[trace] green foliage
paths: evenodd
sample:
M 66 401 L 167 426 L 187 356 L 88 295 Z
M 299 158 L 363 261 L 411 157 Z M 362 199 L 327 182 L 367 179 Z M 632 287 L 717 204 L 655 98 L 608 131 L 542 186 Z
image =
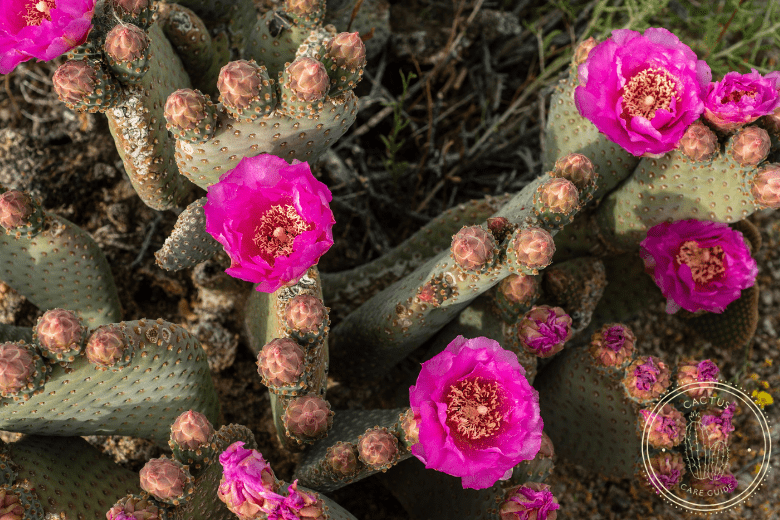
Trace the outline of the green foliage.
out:
M 407 94 L 410 81 L 418 76 L 411 72 L 407 75 L 400 71 L 402 86 L 402 90 L 401 94 L 395 102 L 383 104 L 393 108 L 393 128 L 389 135 L 380 137 L 386 148 L 386 157 L 383 161 L 384 167 L 392 176 L 396 182 L 405 171 L 406 171 L 409 165 L 407 161 L 396 161 L 396 156 L 398 152 L 405 143 L 405 139 L 400 139 L 399 135 L 403 129 L 409 125 L 410 121 L 403 118 L 403 105 Z

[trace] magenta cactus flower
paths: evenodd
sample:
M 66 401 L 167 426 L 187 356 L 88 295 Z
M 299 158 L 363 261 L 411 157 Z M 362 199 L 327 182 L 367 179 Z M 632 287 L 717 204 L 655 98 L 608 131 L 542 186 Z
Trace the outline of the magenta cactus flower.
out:
M 248 520 L 255 517 L 260 513 L 268 514 L 276 510 L 285 498 L 277 492 L 279 487 L 274 474 L 270 466 L 258 451 L 243 448 L 244 442 L 240 441 L 232 444 L 218 457 L 223 469 L 223 474 L 218 491 L 219 498 L 226 504 L 228 508 L 242 520 Z
M 704 111 L 703 97 L 712 77 L 709 67 L 703 60 L 698 60 L 694 52 L 676 36 L 664 28 L 648 28 L 643 34 L 630 30 L 614 30 L 610 38 L 591 49 L 585 62 L 580 65 L 578 71 L 580 84 L 575 91 L 575 100 L 578 110 L 611 140 L 635 156 L 640 156 L 646 153 L 663 154 L 675 148 L 686 130 Z
M 772 72 L 765 77 L 760 75 L 754 68 L 749 74 L 741 74 L 734 71 L 727 73 L 721 81 L 712 83 L 708 86 L 704 100 L 705 109 L 704 114 L 705 118 L 724 131 L 733 130 L 753 121 L 762 116 L 770 114 L 780 106 L 780 72 Z
M 482 337 L 471 339 L 458 336 L 442 352 L 423 364 L 415 386 L 410 387 L 410 406 L 419 419 L 419 442 L 412 446 L 411 452 L 428 467 L 461 478 L 464 488 L 480 489 L 489 487 L 502 478 L 519 462 L 533 459 L 540 449 L 543 424 L 539 409 L 538 393 L 529 384 L 515 354 L 503 349 L 496 341 Z
M 243 158 L 236 167 L 222 176 L 217 184 L 211 186 L 208 191 L 208 201 L 204 207 L 207 231 L 222 244 L 233 264 L 225 272 L 235 278 L 256 283 L 258 291 L 272 292 L 287 284 L 296 282 L 333 244 L 332 226 L 336 223 L 329 207 L 332 196 L 327 187 L 314 178 L 307 163 L 294 160 L 292 165 L 273 155 L 264 154 L 249 158 Z
M 36 58 L 42 61 L 49 61 L 62 55 L 84 42 L 91 28 L 91 22 L 94 12 L 96 0 L 3 0 L 0 9 L 0 73 L 8 74 L 20 63 Z
M 665 222 L 657 225 L 648 230 L 647 238 L 640 244 L 640 253 L 645 263 L 645 270 L 651 274 L 667 301 L 667 313 L 675 313 L 681 308 L 691 312 L 703 310 L 722 314 L 728 304 L 739 298 L 741 290 L 753 286 L 758 270 L 756 261 L 752 258 L 747 244 L 741 233 L 722 223 L 690 219 L 671 223 Z

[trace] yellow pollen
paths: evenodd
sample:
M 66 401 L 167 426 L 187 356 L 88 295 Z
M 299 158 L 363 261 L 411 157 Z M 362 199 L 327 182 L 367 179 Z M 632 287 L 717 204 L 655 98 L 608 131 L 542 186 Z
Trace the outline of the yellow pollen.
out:
M 493 435 L 500 429 L 503 420 L 501 395 L 499 385 L 494 381 L 487 381 L 479 376 L 459 381 L 451 386 L 445 398 L 447 405 L 447 423 L 453 433 L 457 433 L 457 437 L 465 441 L 477 441 Z
M 691 270 L 693 281 L 700 286 L 705 286 L 714 280 L 721 278 L 725 274 L 724 257 L 724 251 L 720 246 L 716 246 L 709 248 L 702 248 L 696 241 L 686 241 L 681 246 L 675 258 L 678 264 L 687 264 Z
M 291 204 L 280 204 L 271 207 L 260 217 L 260 224 L 256 226 L 253 241 L 263 258 L 272 263 L 274 259 L 280 256 L 288 256 L 293 250 L 294 239 L 303 232 L 311 230 L 314 225 L 306 223 Z
M 56 0 L 40 0 L 36 2 L 28 2 L 25 7 L 26 12 L 23 17 L 28 26 L 36 25 L 40 25 L 44 19 L 50 21 L 51 21 L 50 10 L 56 7 Z
M 662 68 L 648 68 L 632 76 L 623 89 L 624 117 L 633 117 L 640 116 L 651 121 L 658 109 L 668 110 L 671 105 L 673 99 L 680 100 L 676 79 Z

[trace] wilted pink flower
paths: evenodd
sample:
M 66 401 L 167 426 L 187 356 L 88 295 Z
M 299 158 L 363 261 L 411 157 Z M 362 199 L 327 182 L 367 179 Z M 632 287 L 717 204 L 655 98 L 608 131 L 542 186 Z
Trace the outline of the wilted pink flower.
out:
M 328 204 L 333 197 L 327 187 L 314 178 L 307 163 L 294 160 L 292 166 L 281 158 L 267 154 L 263 154 L 249 158 L 243 158 L 236 167 L 223 175 L 218 183 L 208 188 L 208 201 L 204 207 L 207 222 L 206 229 L 224 248 L 233 262 L 226 272 L 233 277 L 258 284 L 257 291 L 273 292 L 285 284 L 297 281 L 333 244 L 332 227 L 335 221 Z
M 728 442 L 730 434 L 735 430 L 732 422 L 736 405 L 733 401 L 725 409 L 715 409 L 701 415 L 701 425 L 705 428 L 699 432 L 707 437 L 699 439 L 707 446 L 713 446 L 717 441 Z
M 317 518 L 321 516 L 324 518 L 324 507 L 320 498 L 315 494 L 304 492 L 297 489 L 298 480 L 295 480 L 288 488 L 288 495 L 278 507 L 268 514 L 268 520 L 300 520 L 304 518 Z
M 44 61 L 49 61 L 84 43 L 90 30 L 96 0 L 3 0 L 0 6 L 0 73 L 8 74 L 20 63 L 35 58 Z
M 650 457 L 649 462 L 650 470 L 648 474 L 649 483 L 658 494 L 661 488 L 670 491 L 680 483 L 682 476 L 686 473 L 685 464 L 682 457 L 679 453 L 669 452 L 662 452 Z
M 645 153 L 662 154 L 674 149 L 688 126 L 700 116 L 704 109 L 702 98 L 711 79 L 710 69 L 703 60 L 697 60 L 695 53 L 668 30 L 661 28 L 649 28 L 643 34 L 630 30 L 614 30 L 611 37 L 590 50 L 587 59 L 578 69 L 580 86 L 575 89 L 575 102 L 581 114 L 595 125 L 600 132 L 635 156 L 640 156 Z
M 733 301 L 740 297 L 741 290 L 753 286 L 758 272 L 757 263 L 751 256 L 746 242 L 741 233 L 722 223 L 690 219 L 670 223 L 664 222 L 649 229 L 646 239 L 640 243 L 640 254 L 644 261 L 646 271 L 651 274 L 667 301 L 667 313 L 674 313 L 681 308 L 693 312 L 700 310 L 720 313 Z
M 428 467 L 461 478 L 464 488 L 480 489 L 490 487 L 521 461 L 534 459 L 541 445 L 543 423 L 540 416 L 538 394 L 527 382 L 524 370 L 518 362 L 515 354 L 503 349 L 496 341 L 482 337 L 467 339 L 459 335 L 442 352 L 423 364 L 415 386 L 410 387 L 410 406 L 420 418 L 419 441 L 411 447 L 412 453 Z
M 524 349 L 530 353 L 542 358 L 547 358 L 561 351 L 565 343 L 572 337 L 572 318 L 559 307 L 542 305 L 533 307 L 523 318 L 518 325 L 518 337 Z
M 773 72 L 764 77 L 753 68 L 750 74 L 741 74 L 734 71 L 727 73 L 721 81 L 710 83 L 704 96 L 705 118 L 723 130 L 732 130 L 773 112 L 775 108 L 780 107 L 780 72 Z
M 550 490 L 549 485 L 543 483 L 529 482 L 509 492 L 509 496 L 499 509 L 501 520 L 554 520 L 558 517 L 556 511 L 561 507 Z
M 226 504 L 228 508 L 242 520 L 248 520 L 261 513 L 268 514 L 276 509 L 285 498 L 277 493 L 278 487 L 276 479 L 270 466 L 258 451 L 243 448 L 244 443 L 240 441 L 232 444 L 218 457 L 223 469 L 223 474 L 218 491 L 219 498 Z

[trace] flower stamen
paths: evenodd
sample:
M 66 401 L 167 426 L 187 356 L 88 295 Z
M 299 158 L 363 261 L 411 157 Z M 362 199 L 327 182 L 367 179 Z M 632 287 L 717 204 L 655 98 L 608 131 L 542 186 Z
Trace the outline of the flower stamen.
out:
M 36 25 L 40 25 L 44 19 L 51 22 L 50 10 L 56 8 L 56 0 L 33 0 L 28 2 L 25 6 L 26 13 L 22 16 L 28 26 Z
M 260 255 L 266 260 L 272 263 L 274 259 L 283 256 L 287 256 L 292 253 L 294 239 L 302 233 L 313 229 L 313 225 L 305 221 L 291 204 L 279 204 L 270 207 L 260 218 L 260 224 L 256 227 L 253 242 L 260 251 Z
M 478 376 L 473 378 L 464 379 L 452 384 L 445 398 L 447 405 L 447 424 L 453 432 L 457 432 L 457 436 L 464 441 L 469 442 L 478 441 L 494 435 L 501 428 L 503 420 L 502 406 L 503 402 L 501 389 L 496 381 L 486 381 Z
M 734 103 L 738 103 L 742 98 L 746 96 L 752 98 L 756 98 L 756 92 L 752 92 L 741 90 L 735 90 L 724 96 L 721 100 L 720 99 L 721 104 Z
M 706 286 L 712 282 L 721 278 L 725 275 L 724 254 L 724 249 L 720 246 L 716 246 L 709 248 L 703 248 L 695 241 L 690 240 L 683 243 L 675 257 L 678 265 L 684 264 L 689 266 L 693 281 L 699 286 Z
M 639 116 L 651 121 L 657 110 L 669 110 L 673 97 L 679 102 L 680 98 L 677 80 L 662 68 L 648 68 L 634 75 L 627 83 L 622 90 L 623 102 L 625 107 L 623 117 L 627 119 Z

